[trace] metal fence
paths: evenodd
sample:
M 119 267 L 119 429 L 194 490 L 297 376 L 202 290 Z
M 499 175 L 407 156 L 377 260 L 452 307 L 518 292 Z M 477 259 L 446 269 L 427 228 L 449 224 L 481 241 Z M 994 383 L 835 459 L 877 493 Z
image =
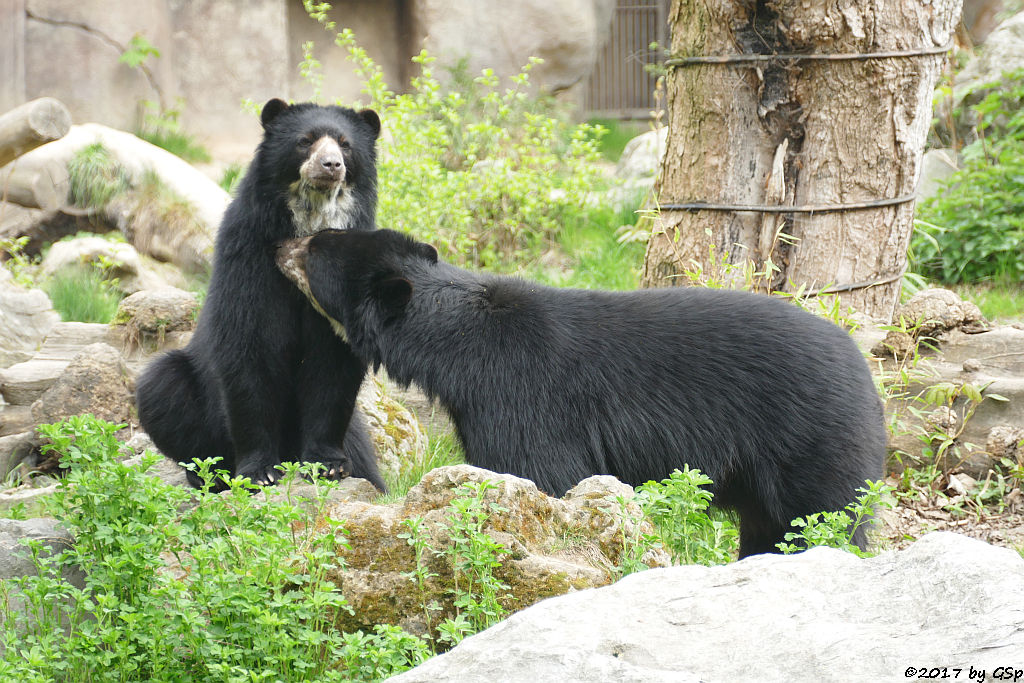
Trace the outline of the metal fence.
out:
M 647 118 L 655 106 L 654 93 L 656 77 L 645 70 L 644 66 L 657 60 L 657 52 L 649 48 L 655 42 L 664 49 L 669 46 L 668 15 L 670 0 L 618 0 L 612 20 L 610 38 L 600 54 L 585 91 L 584 106 L 589 116 L 613 118 Z

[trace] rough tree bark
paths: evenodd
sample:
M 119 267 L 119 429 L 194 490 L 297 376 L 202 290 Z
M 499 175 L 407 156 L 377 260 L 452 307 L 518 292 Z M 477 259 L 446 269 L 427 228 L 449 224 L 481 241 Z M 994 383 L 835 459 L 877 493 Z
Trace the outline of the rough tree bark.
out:
M 932 94 L 943 54 L 860 60 L 777 60 L 755 63 L 674 66 L 668 77 L 669 135 L 658 189 L 661 204 L 701 202 L 750 205 L 834 205 L 895 198 L 913 193 L 931 117 Z M 751 212 L 661 210 L 649 242 L 644 271 L 644 286 L 684 284 L 680 273 L 696 264 L 713 269 L 718 258 L 735 265 L 750 262 L 763 273 L 767 261 L 780 269 L 761 279 L 764 289 L 791 291 L 802 284 L 811 290 L 883 281 L 877 286 L 851 288 L 841 294 L 845 303 L 876 317 L 889 318 L 898 296 L 912 226 L 913 202 L 881 208 L 833 213 L 766 214 Z M 674 0 L 670 16 L 673 56 L 800 53 L 837 54 L 924 50 L 945 46 L 950 41 L 960 14 L 961 0 L 844 0 L 840 2 L 807 2 L 803 0 Z

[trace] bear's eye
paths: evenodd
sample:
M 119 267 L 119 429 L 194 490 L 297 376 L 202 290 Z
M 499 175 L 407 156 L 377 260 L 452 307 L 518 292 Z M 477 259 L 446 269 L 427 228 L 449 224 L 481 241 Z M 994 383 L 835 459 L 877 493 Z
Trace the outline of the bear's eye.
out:
M 309 147 L 313 142 L 313 136 L 308 134 L 304 136 L 299 140 L 299 145 L 303 147 Z
M 350 142 L 343 137 L 339 137 L 338 141 L 340 146 L 343 150 L 347 150 L 351 148 Z

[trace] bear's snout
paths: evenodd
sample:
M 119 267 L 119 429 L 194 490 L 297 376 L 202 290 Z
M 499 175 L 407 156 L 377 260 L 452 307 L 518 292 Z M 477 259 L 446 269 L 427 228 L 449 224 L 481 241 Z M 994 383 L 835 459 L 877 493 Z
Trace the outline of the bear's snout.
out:
M 346 171 L 343 154 L 341 148 L 336 140 L 325 135 L 315 142 L 310 151 L 309 157 L 300 170 L 301 175 L 312 185 L 321 189 L 333 186 L 344 180 Z

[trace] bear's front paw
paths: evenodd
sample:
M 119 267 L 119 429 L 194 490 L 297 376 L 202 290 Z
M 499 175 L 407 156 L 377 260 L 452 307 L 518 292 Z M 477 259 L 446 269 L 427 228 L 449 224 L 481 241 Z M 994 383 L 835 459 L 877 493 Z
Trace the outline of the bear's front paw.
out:
M 341 480 L 351 475 L 351 462 L 349 457 L 339 448 L 331 446 L 317 446 L 306 449 L 303 453 L 301 458 L 303 462 L 318 463 L 322 466 L 319 473 L 323 478 L 334 480 Z
M 267 486 L 275 484 L 284 474 L 276 467 L 279 463 L 277 459 L 263 456 L 252 456 L 241 461 L 236 468 L 236 477 L 248 477 L 252 483 L 261 486 Z

